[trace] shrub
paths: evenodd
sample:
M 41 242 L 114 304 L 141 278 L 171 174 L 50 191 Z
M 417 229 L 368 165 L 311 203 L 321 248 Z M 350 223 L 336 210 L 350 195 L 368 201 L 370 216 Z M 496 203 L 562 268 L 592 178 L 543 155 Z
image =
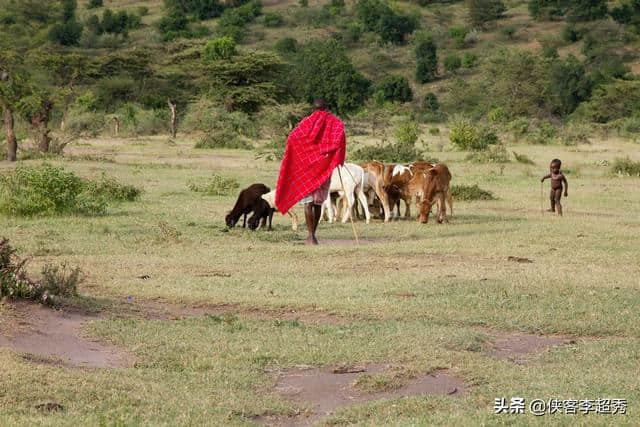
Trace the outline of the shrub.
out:
M 586 144 L 590 143 L 590 138 L 591 130 L 589 126 L 585 123 L 577 122 L 571 122 L 563 127 L 560 132 L 558 137 L 561 143 L 568 146 L 574 146 L 580 144 Z
M 581 117 L 587 120 L 599 123 L 606 123 L 615 120 L 633 116 L 636 112 L 640 110 L 640 80 L 613 80 L 594 89 L 591 97 L 588 101 L 584 102 L 576 109 L 575 116 Z
M 432 92 L 428 92 L 425 96 L 422 103 L 422 108 L 427 112 L 433 113 L 437 112 L 440 108 L 440 105 L 437 96 Z
M 232 7 L 240 3 L 239 1 L 226 2 L 222 2 L 218 0 L 164 0 L 165 8 L 171 12 L 177 11 L 185 15 L 189 15 L 198 20 L 203 20 L 218 17 L 222 12 L 224 7 L 223 4 L 226 4 Z
M 282 26 L 284 22 L 283 16 L 277 13 L 268 13 L 264 15 L 264 23 L 265 27 L 274 28 L 276 28 Z
M 223 196 L 235 194 L 240 185 L 237 180 L 233 178 L 228 178 L 218 174 L 214 174 L 205 184 L 197 184 L 193 182 L 189 182 L 188 186 L 191 191 L 204 193 L 205 194 L 215 196 Z
M 508 26 L 503 28 L 502 28 L 500 32 L 508 39 L 513 39 L 517 30 L 516 29 L 516 28 L 512 26 Z
M 104 130 L 106 125 L 104 113 L 98 113 L 76 109 L 72 109 L 68 114 L 65 121 L 66 130 L 73 135 L 88 137 L 95 137 L 101 134 Z
M 413 97 L 413 93 L 407 79 L 401 76 L 388 76 L 379 82 L 375 88 L 375 92 L 380 93 L 381 97 L 384 101 L 391 101 L 406 102 L 411 101 Z
M 64 46 L 77 46 L 81 37 L 83 28 L 82 24 L 78 23 L 75 18 L 62 23 L 54 25 L 49 32 L 49 39 L 54 42 Z
M 129 102 L 134 100 L 138 91 L 138 83 L 130 77 L 126 76 L 110 76 L 97 81 L 95 84 L 95 94 L 98 99 L 98 103 L 105 111 L 113 111 L 118 104 Z
M 512 153 L 517 162 L 520 163 L 530 165 L 535 165 L 535 162 L 526 155 L 524 154 L 519 154 L 514 151 L 512 151 Z
M 567 24 L 563 29 L 562 34 L 562 38 L 565 42 L 569 43 L 573 43 L 579 41 L 582 36 L 582 34 L 578 31 L 574 25 L 570 24 Z
M 30 279 L 23 268 L 27 260 L 21 260 L 16 257 L 15 251 L 9 244 L 8 240 L 0 237 L 0 300 L 4 297 L 13 298 L 29 299 L 43 304 L 55 306 L 62 302 L 66 298 L 77 296 L 77 288 L 82 280 L 82 274 L 79 268 L 72 269 L 67 273 L 66 263 L 62 267 L 46 264 L 41 271 L 41 278 L 38 282 Z
M 566 13 L 569 3 L 568 1 L 548 0 L 529 0 L 528 5 L 529 14 L 535 19 L 540 21 L 547 20 L 555 20 L 561 18 Z
M 142 17 L 147 16 L 149 12 L 149 8 L 146 6 L 139 6 L 136 8 L 136 12 L 138 16 Z
M 444 60 L 444 65 L 445 69 L 449 72 L 454 73 L 461 67 L 462 63 L 461 58 L 454 54 L 450 55 L 448 55 Z
M 395 126 L 393 131 L 394 137 L 397 143 L 401 145 L 414 146 L 417 141 L 420 134 L 420 129 L 417 123 L 411 120 L 407 120 L 402 122 Z
M 374 146 L 365 146 L 353 151 L 353 157 L 354 159 L 362 161 L 368 161 L 377 160 L 386 163 L 402 163 L 411 162 L 420 158 L 415 148 L 415 145 L 405 143 L 397 142 L 395 143 L 389 143 L 385 144 L 381 143 Z
M 448 29 L 449 37 L 453 40 L 455 48 L 464 48 L 466 44 L 465 42 L 465 38 L 469 31 L 466 27 L 457 26 L 453 26 Z
M 103 6 L 103 0 L 89 0 L 87 7 L 88 9 L 99 8 Z
M 452 197 L 456 200 L 463 200 L 467 201 L 482 200 L 495 200 L 495 197 L 492 192 L 482 189 L 476 184 L 472 186 L 464 185 L 451 185 L 451 193 Z
M 417 28 L 417 22 L 413 18 L 395 13 L 386 1 L 382 0 L 358 0 L 355 7 L 356 13 L 363 25 L 365 30 L 375 32 L 380 35 L 383 42 L 388 42 L 398 44 L 404 42 L 406 35 L 410 34 Z
M 244 27 L 250 23 L 262 13 L 262 4 L 257 0 L 253 0 L 239 7 L 225 10 L 222 14 L 218 22 L 217 32 L 222 36 L 231 36 L 236 42 L 240 42 L 244 38 L 245 32 Z
M 202 58 L 206 61 L 227 60 L 236 54 L 236 45 L 234 39 L 228 36 L 224 36 L 208 41 L 203 51 Z
M 203 137 L 196 143 L 195 148 L 200 149 L 219 149 L 223 148 L 230 149 L 243 149 L 247 150 L 252 148 L 251 145 L 234 133 L 227 131 L 214 132 L 216 133 L 206 135 Z
M 550 122 L 544 121 L 540 121 L 532 133 L 532 139 L 534 143 L 544 145 L 551 143 L 558 133 L 558 131 Z
M 469 154 L 466 158 L 466 160 L 471 161 L 475 163 L 505 163 L 509 162 L 509 156 L 507 150 L 503 144 L 495 144 L 481 151 L 476 151 Z
M 607 0 L 571 0 L 568 12 L 567 13 L 567 20 L 571 22 L 587 21 L 591 21 L 605 18 L 608 13 Z
M 296 39 L 291 37 L 286 37 L 278 40 L 274 46 L 274 48 L 278 53 L 283 54 L 291 54 L 297 52 L 298 48 L 298 43 Z
M 467 5 L 469 12 L 469 16 L 472 23 L 477 26 L 482 26 L 489 22 L 502 18 L 503 15 L 506 10 L 504 3 L 500 0 L 468 0 Z
M 478 61 L 478 57 L 475 54 L 467 52 L 462 56 L 461 63 L 462 68 L 470 69 L 475 67 L 476 66 Z
M 130 186 L 118 184 L 115 180 L 109 179 L 103 176 L 102 180 L 97 182 L 81 178 L 61 167 L 56 167 L 46 164 L 36 167 L 19 167 L 12 172 L 0 177 L 0 192 L 3 196 L 0 200 L 0 211 L 8 215 L 23 216 L 62 214 L 101 214 L 105 212 L 108 203 L 125 199 L 132 200 L 139 196 L 140 190 Z
M 350 22 L 347 26 L 344 32 L 344 40 L 347 42 L 354 43 L 359 41 L 361 37 L 363 30 L 363 26 L 358 22 Z
M 479 151 L 487 149 L 491 145 L 497 144 L 499 141 L 498 137 L 494 130 L 489 127 L 476 125 L 469 120 L 464 118 L 455 118 L 450 125 L 450 141 L 457 147 L 462 150 L 466 150 Z
M 420 83 L 426 83 L 435 79 L 437 75 L 437 57 L 436 46 L 430 35 L 422 35 L 416 38 L 415 46 L 414 50 L 417 62 L 416 71 L 416 80 Z
M 628 157 L 626 158 L 616 158 L 612 167 L 612 171 L 614 174 L 628 176 L 633 176 L 640 177 L 640 161 L 633 161 Z

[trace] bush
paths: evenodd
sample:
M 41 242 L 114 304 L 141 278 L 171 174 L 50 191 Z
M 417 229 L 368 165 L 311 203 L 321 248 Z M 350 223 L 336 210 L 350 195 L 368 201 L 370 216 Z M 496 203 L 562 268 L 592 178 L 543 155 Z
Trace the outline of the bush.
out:
M 235 136 L 240 135 L 250 138 L 254 138 L 258 136 L 258 128 L 255 119 L 241 111 L 226 112 L 216 101 L 208 98 L 201 98 L 188 105 L 182 125 L 183 129 L 188 132 L 203 132 L 209 134 L 224 132 Z
M 72 109 L 68 114 L 65 121 L 66 130 L 71 134 L 86 137 L 95 137 L 101 134 L 104 130 L 106 126 L 105 115 L 102 113 L 98 113 L 76 109 Z
M 467 52 L 462 57 L 461 64 L 462 68 L 470 69 L 475 67 L 477 65 L 478 59 L 478 58 L 475 54 Z
M 87 7 L 88 9 L 99 8 L 103 6 L 103 0 L 89 0 Z
M 215 196 L 223 196 L 235 194 L 240 185 L 237 180 L 233 178 L 228 178 L 218 174 L 214 174 L 205 184 L 199 184 L 189 181 L 188 186 L 191 191 L 204 193 L 205 194 Z
M 413 97 L 413 93 L 407 79 L 401 76 L 388 76 L 379 82 L 375 88 L 375 92 L 380 94 L 381 98 L 385 101 L 391 101 L 406 102 L 411 101 Z
M 78 177 L 74 173 L 59 167 L 44 164 L 38 167 L 20 167 L 8 174 L 0 176 L 0 192 L 3 196 L 0 200 L 0 212 L 8 215 L 17 216 L 49 215 L 58 214 L 104 214 L 109 203 L 122 200 L 133 200 L 139 196 L 140 190 L 133 187 L 119 184 L 114 180 L 103 177 L 101 181 L 96 182 Z
M 358 0 L 355 7 L 356 13 L 366 31 L 371 31 L 379 34 L 383 42 L 388 42 L 398 44 L 403 43 L 407 35 L 412 33 L 417 28 L 417 22 L 412 18 L 407 16 L 396 14 L 385 0 Z
M 454 73 L 462 66 L 462 62 L 460 58 L 457 55 L 453 54 L 452 55 L 448 55 L 444 60 L 444 64 L 445 70 L 449 72 Z
M 640 111 L 640 80 L 613 80 L 594 89 L 591 98 L 587 101 L 582 103 L 576 110 L 574 115 L 593 122 L 602 123 L 606 123 L 614 120 L 632 116 L 638 111 Z
M 353 153 L 353 158 L 360 161 L 370 161 L 377 160 L 386 163 L 405 163 L 415 161 L 419 159 L 419 155 L 415 149 L 415 145 L 406 143 L 396 142 L 397 143 L 378 144 L 374 146 L 367 146 L 356 149 Z
M 49 39 L 54 42 L 64 46 L 77 46 L 81 37 L 83 28 L 82 24 L 78 23 L 74 18 L 70 20 L 53 26 L 49 32 Z
M 208 41 L 204 48 L 202 56 L 203 60 L 208 61 L 227 60 L 236 54 L 236 45 L 234 39 L 228 36 L 224 36 Z
M 238 1 L 226 2 L 222 2 L 218 0 L 164 0 L 165 8 L 170 12 L 179 12 L 185 15 L 189 15 L 198 20 L 204 20 L 214 18 L 220 16 L 224 8 L 223 4 L 226 4 L 232 7 L 242 3 Z
M 500 31 L 507 39 L 512 40 L 514 37 L 517 31 L 515 27 L 511 26 L 509 26 L 502 28 Z
M 206 135 L 203 137 L 196 143 L 195 148 L 200 149 L 220 149 L 224 148 L 229 149 L 243 149 L 248 150 L 252 148 L 251 145 L 234 133 L 227 131 L 221 131 L 215 133 Z
M 568 12 L 567 13 L 567 20 L 571 22 L 591 21 L 605 18 L 608 13 L 607 0 L 571 0 Z
M 450 125 L 450 141 L 457 147 L 462 150 L 467 150 L 478 151 L 485 150 L 491 145 L 497 144 L 499 141 L 498 137 L 494 130 L 486 126 L 481 126 L 473 124 L 470 120 L 462 118 L 456 118 Z
M 437 57 L 436 46 L 431 36 L 426 35 L 422 35 L 416 38 L 415 46 L 414 50 L 417 62 L 416 71 L 416 80 L 420 83 L 424 84 L 435 79 L 437 75 Z
M 452 197 L 456 200 L 472 201 L 477 200 L 494 200 L 496 199 L 492 192 L 482 189 L 476 184 L 472 186 L 464 185 L 451 185 L 451 193 Z
M 272 28 L 276 28 L 282 26 L 284 22 L 283 16 L 277 13 L 268 13 L 264 15 L 264 26 L 267 27 Z
M 274 46 L 274 49 L 279 53 L 284 55 L 289 54 L 296 53 L 298 50 L 298 43 L 296 39 L 289 37 L 278 40 Z
M 413 121 L 408 120 L 402 122 L 395 126 L 393 131 L 394 137 L 397 143 L 401 145 L 414 146 L 417 141 L 420 134 L 420 129 L 417 123 Z
M 534 161 L 524 154 L 519 154 L 514 151 L 512 151 L 512 153 L 517 162 L 520 163 L 530 165 L 535 165 Z
M 465 42 L 465 38 L 469 31 L 466 27 L 454 26 L 449 28 L 448 32 L 450 37 L 453 41 L 455 47 L 460 49 L 465 47 L 466 43 Z
M 468 0 L 467 4 L 470 19 L 473 25 L 482 26 L 489 22 L 502 18 L 503 15 L 506 10 L 504 3 L 500 0 Z
M 66 298 L 77 296 L 77 287 L 83 280 L 80 268 L 71 269 L 67 274 L 67 266 L 63 264 L 62 267 L 47 264 L 42 268 L 40 281 L 33 281 L 28 277 L 24 269 L 26 261 L 18 259 L 15 255 L 15 251 L 9 244 L 8 240 L 0 237 L 0 299 L 6 297 L 16 299 L 29 299 L 43 304 L 55 306 L 62 302 Z
M 528 5 L 529 14 L 530 14 L 532 18 L 542 21 L 547 20 L 556 20 L 561 18 L 566 13 L 569 3 L 568 1 L 548 0 L 529 0 Z
M 240 42 L 243 38 L 245 34 L 244 27 L 250 23 L 262 13 L 262 4 L 257 0 L 253 0 L 239 7 L 225 10 L 222 14 L 218 22 L 217 32 L 222 36 L 231 36 L 236 42 Z
M 640 177 L 640 162 L 631 160 L 628 156 L 627 158 L 616 158 L 612 167 L 612 171 L 614 174 L 628 176 L 633 176 Z
M 435 113 L 436 112 L 440 109 L 440 105 L 437 96 L 432 92 L 428 92 L 425 96 L 422 103 L 422 108 L 427 112 Z
M 589 144 L 590 140 L 591 128 L 585 123 L 575 122 L 571 122 L 563 127 L 560 132 L 558 137 L 560 141 L 563 145 L 570 146 L 574 146 L 580 144 Z
M 491 163 L 505 163 L 509 162 L 509 156 L 507 150 L 503 144 L 497 144 L 489 147 L 483 150 L 470 153 L 466 158 L 466 160 L 476 163 L 480 163 L 484 164 Z

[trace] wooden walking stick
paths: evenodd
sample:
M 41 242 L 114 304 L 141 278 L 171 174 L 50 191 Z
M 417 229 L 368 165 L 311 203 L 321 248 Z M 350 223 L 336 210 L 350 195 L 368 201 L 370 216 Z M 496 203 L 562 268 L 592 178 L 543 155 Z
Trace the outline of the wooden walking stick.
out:
M 540 194 L 541 194 L 540 198 L 541 214 L 542 215 L 544 215 L 543 200 L 543 182 L 541 182 L 541 190 Z
M 350 224 L 351 222 L 352 229 L 356 243 L 356 245 L 359 245 L 359 241 L 355 226 L 353 220 L 353 216 L 351 212 L 349 212 Z M 347 197 L 347 193 L 344 186 L 343 180 L 341 174 L 340 165 L 338 165 L 338 173 L 343 193 L 344 193 L 345 197 Z

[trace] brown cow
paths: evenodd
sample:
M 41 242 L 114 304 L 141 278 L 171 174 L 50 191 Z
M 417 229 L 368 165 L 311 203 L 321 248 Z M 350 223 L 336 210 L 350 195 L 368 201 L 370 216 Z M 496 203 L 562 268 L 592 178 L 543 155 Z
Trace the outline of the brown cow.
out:
M 433 204 L 438 200 L 438 222 L 441 223 L 446 220 L 446 212 L 445 197 L 449 203 L 452 210 L 452 202 L 450 192 L 450 185 L 451 175 L 448 167 L 444 164 L 437 164 L 426 172 L 422 194 L 422 199 L 420 203 L 418 221 L 422 223 L 427 223 Z
M 406 206 L 405 215 L 406 219 L 410 217 L 410 205 L 415 196 L 418 204 L 422 196 L 423 185 L 425 177 L 424 173 L 435 166 L 428 162 L 420 161 L 411 163 L 407 166 L 394 164 L 386 166 L 385 173 L 385 189 L 388 195 L 389 205 L 392 210 L 395 205 L 398 212 L 398 217 L 400 214 L 400 208 L 399 204 L 400 200 L 404 201 Z
M 366 182 L 374 191 L 382 206 L 384 214 L 384 222 L 388 222 L 390 218 L 390 211 L 388 199 L 386 191 L 384 189 L 384 183 L 385 165 L 378 161 L 372 161 L 359 164 L 365 172 L 365 178 L 369 182 Z

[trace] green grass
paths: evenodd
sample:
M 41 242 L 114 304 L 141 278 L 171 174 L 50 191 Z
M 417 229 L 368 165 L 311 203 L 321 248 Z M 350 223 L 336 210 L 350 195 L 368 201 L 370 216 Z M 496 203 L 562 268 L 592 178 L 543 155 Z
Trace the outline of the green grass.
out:
M 253 416 L 267 414 L 293 415 L 300 407 L 275 394 L 271 370 L 307 366 L 393 362 L 418 375 L 446 367 L 465 381 L 470 392 L 461 397 L 424 397 L 359 405 L 336 413 L 330 422 L 369 424 L 496 424 L 504 422 L 567 425 L 575 422 L 632 424 L 640 408 L 637 381 L 640 334 L 637 253 L 640 248 L 635 233 L 640 221 L 634 210 L 640 201 L 638 178 L 613 176 L 608 169 L 591 166 L 604 156 L 624 155 L 639 161 L 637 145 L 619 140 L 601 141 L 577 147 L 519 145 L 516 149 L 541 165 L 558 156 L 569 169 L 582 168 L 580 178 L 570 176 L 571 196 L 563 200 L 565 218 L 540 214 L 540 177 L 548 171 L 513 162 L 505 167 L 465 162 L 463 151 L 432 152 L 448 164 L 456 186 L 477 184 L 496 195 L 497 200 L 455 201 L 455 215 L 447 225 L 420 225 L 413 221 L 355 223 L 360 238 L 381 239 L 368 245 L 305 247 L 303 227 L 292 233 L 288 217 L 274 216 L 275 231 L 225 230 L 224 215 L 233 205 L 236 194 L 207 198 L 188 190 L 188 182 L 202 182 L 217 173 L 238 181 L 241 189 L 256 181 L 274 187 L 280 163 L 254 160 L 252 152 L 195 150 L 192 139 L 180 139 L 169 146 L 161 136 L 133 143 L 129 140 L 88 140 L 69 151 L 76 157 L 63 165 L 84 178 L 99 178 L 103 173 L 144 190 L 139 202 L 116 206 L 100 217 L 67 216 L 24 218 L 0 217 L 2 232 L 23 255 L 33 258 L 28 269 L 36 272 L 46 263 L 79 265 L 87 275 L 78 293 L 119 310 L 130 296 L 137 302 L 156 298 L 180 304 L 239 304 L 234 316 L 207 316 L 168 321 L 116 316 L 91 323 L 86 332 L 90 338 L 115 344 L 135 357 L 135 367 L 111 370 L 83 370 L 30 362 L 6 349 L 0 349 L 0 425 L 251 424 Z M 628 417 L 493 416 L 493 399 L 503 396 L 578 399 L 616 397 L 629 399 Z M 486 351 L 486 329 L 575 335 L 577 344 L 555 348 L 522 365 L 493 360 Z M 320 311 L 344 317 L 343 325 L 255 318 L 245 311 L 251 308 Z M 319 224 L 319 240 L 351 239 L 350 224 Z M 396 379 L 373 375 L 362 387 L 366 389 L 393 389 Z M 66 410 L 47 414 L 34 409 L 35 404 L 54 400 Z M 527 257 L 533 264 L 509 263 L 508 256 Z M 0 322 L 8 309 L 0 304 Z M 0 161 L 1 171 L 14 166 Z M 548 187 L 542 196 L 547 209 Z M 142 283 L 136 276 L 152 276 Z M 206 275 L 211 269 L 225 274 Z

